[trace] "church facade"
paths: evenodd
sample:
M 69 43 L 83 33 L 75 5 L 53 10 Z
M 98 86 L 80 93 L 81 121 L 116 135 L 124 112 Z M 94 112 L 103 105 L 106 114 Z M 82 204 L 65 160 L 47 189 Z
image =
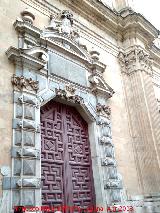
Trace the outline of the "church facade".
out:
M 85 212 L 88 208 L 95 207 L 98 212 L 112 212 L 112 209 L 141 213 L 160 213 L 160 56 L 159 31 L 145 18 L 140 14 L 134 11 L 130 2 L 123 0 L 115 0 L 111 8 L 106 1 L 92 0 L 18 0 L 11 1 L 1 0 L 0 26 L 1 30 L 0 39 L 1 48 L 0 55 L 1 62 L 0 91 L 0 178 L 0 213 L 12 213 L 15 206 L 34 207 L 35 212 L 45 212 L 39 207 L 46 206 L 50 208 L 66 207 L 62 210 L 66 213 L 71 212 L 71 206 L 73 212 Z

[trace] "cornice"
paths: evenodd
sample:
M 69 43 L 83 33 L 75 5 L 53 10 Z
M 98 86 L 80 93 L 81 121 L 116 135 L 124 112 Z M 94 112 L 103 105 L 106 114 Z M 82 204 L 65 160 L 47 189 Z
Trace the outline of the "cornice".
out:
M 131 11 L 125 16 L 121 13 L 114 11 L 110 8 L 105 6 L 100 2 L 96 0 L 60 0 L 58 1 L 77 14 L 81 14 L 82 17 L 86 19 L 91 23 L 95 25 L 100 29 L 107 33 L 116 40 L 120 40 L 122 41 L 128 37 L 135 36 L 135 32 L 137 37 L 139 37 L 146 45 L 150 45 L 157 36 L 158 36 L 159 32 L 152 24 L 139 13 Z M 20 0 L 28 4 L 34 4 L 35 9 L 37 4 L 40 9 L 42 13 L 48 16 L 52 14 L 57 14 L 60 10 L 50 3 L 49 0 Z M 75 20 L 75 24 L 80 26 L 82 24 Z M 85 28 L 89 30 L 88 26 L 83 26 L 83 30 Z M 113 42 L 112 45 L 116 45 Z M 95 33 L 95 35 L 99 33 Z
M 133 34 L 137 36 L 141 37 L 146 43 L 151 44 L 156 37 L 158 37 L 159 32 L 149 21 L 144 18 L 141 14 L 135 12 L 133 13 L 132 13 L 123 18 L 124 19 L 120 22 L 121 24 L 119 30 L 122 30 L 123 32 L 123 37 L 124 39 L 127 38 L 128 34 L 132 35 Z
M 156 47 L 158 46 L 152 45 L 151 49 L 150 50 L 150 54 L 153 60 L 153 66 L 155 66 L 159 68 L 160 70 L 160 48 Z

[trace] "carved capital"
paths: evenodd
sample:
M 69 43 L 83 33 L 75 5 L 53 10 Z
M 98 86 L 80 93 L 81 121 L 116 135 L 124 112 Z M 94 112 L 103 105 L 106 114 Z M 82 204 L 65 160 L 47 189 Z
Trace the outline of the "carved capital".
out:
M 139 47 L 135 47 L 130 50 L 131 51 L 125 52 L 120 52 L 118 56 L 119 62 L 121 67 L 122 73 L 129 75 L 133 74 L 135 72 L 139 71 L 143 71 L 150 75 L 151 75 L 152 71 L 152 60 L 149 55 L 149 54 L 144 51 L 144 50 Z
M 29 79 L 23 76 L 17 76 L 14 74 L 11 80 L 12 85 L 16 87 L 20 90 L 23 90 L 24 88 L 26 89 L 33 90 L 37 92 L 37 91 L 39 88 L 39 81 L 35 81 L 31 78 L 29 78 Z

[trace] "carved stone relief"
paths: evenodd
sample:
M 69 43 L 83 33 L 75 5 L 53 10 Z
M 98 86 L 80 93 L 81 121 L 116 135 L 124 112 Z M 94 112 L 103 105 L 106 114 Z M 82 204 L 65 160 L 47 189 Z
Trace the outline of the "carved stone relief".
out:
M 67 100 L 67 101 L 79 104 L 83 104 L 83 98 L 77 95 L 75 95 L 75 91 L 72 87 L 72 93 L 70 90 L 71 89 L 70 87 L 68 88 L 67 86 L 67 89 L 66 90 L 56 89 L 56 96 L 63 99 Z M 69 91 L 67 90 L 68 89 L 69 89 Z
M 141 70 L 139 71 L 144 71 L 150 75 L 152 74 L 152 60 L 149 55 L 148 53 L 147 53 L 141 48 L 138 46 L 136 46 L 131 49 L 131 50 L 126 53 L 122 52 L 119 53 L 119 62 L 121 66 L 122 72 L 125 73 L 129 75 L 135 72 Z
M 13 177 L 3 180 L 3 189 L 12 189 L 14 194 L 19 197 L 12 202 L 21 205 L 32 205 L 36 206 L 41 205 L 41 199 L 35 199 L 35 197 L 41 198 L 40 183 L 41 176 L 40 169 L 40 105 L 54 98 L 63 100 L 63 102 L 69 102 L 76 107 L 81 106 L 85 115 L 89 115 L 93 123 L 97 124 L 97 130 L 91 133 L 96 136 L 99 131 L 99 144 L 103 150 L 100 159 L 102 162 L 102 168 L 107 167 L 109 172 L 105 175 L 106 183 L 101 176 L 101 180 L 104 184 L 105 193 L 109 196 L 113 196 L 108 191 L 119 187 L 118 186 L 116 163 L 114 153 L 114 147 L 112 143 L 110 116 L 111 112 L 110 108 L 107 104 L 107 99 L 113 95 L 114 91 L 105 81 L 103 76 L 106 66 L 99 61 L 99 54 L 96 50 L 92 50 L 89 54 L 86 47 L 79 43 L 79 33 L 74 29 L 73 22 L 73 15 L 68 11 L 63 11 L 55 17 L 51 16 L 50 25 L 42 31 L 33 26 L 34 16 L 30 11 L 26 10 L 22 13 L 22 19 L 17 19 L 14 26 L 19 35 L 19 49 L 11 47 L 6 53 L 9 59 L 16 64 L 16 74 L 13 76 L 12 81 L 14 92 L 14 99 L 15 113 L 13 117 L 13 146 L 11 152 L 13 163 Z M 73 72 L 78 72 L 76 75 L 77 81 L 71 77 L 67 78 L 59 72 L 51 71 L 49 65 L 56 56 L 51 52 L 55 49 L 59 51 L 65 59 L 65 55 L 72 58 L 72 64 L 78 64 L 78 69 L 73 69 Z M 83 77 L 82 81 L 79 80 L 79 71 Z M 53 57 L 48 57 L 48 49 L 53 50 L 49 53 Z M 40 85 L 44 81 L 45 82 L 40 90 Z M 97 193 L 103 194 L 97 189 Z M 63 73 L 67 70 L 62 68 Z M 26 36 L 26 30 L 29 37 Z M 115 197 L 118 195 L 113 193 Z M 72 69 L 75 67 L 71 65 Z M 27 71 L 29 68 L 30 72 Z
M 37 81 L 35 81 L 30 78 L 30 79 L 25 78 L 24 76 L 19 76 L 21 77 L 14 75 L 13 75 L 12 79 L 11 83 L 12 81 L 13 86 L 15 86 L 20 90 L 24 89 L 22 88 L 27 88 L 37 91 L 39 88 L 39 84 L 38 86 L 39 82 Z

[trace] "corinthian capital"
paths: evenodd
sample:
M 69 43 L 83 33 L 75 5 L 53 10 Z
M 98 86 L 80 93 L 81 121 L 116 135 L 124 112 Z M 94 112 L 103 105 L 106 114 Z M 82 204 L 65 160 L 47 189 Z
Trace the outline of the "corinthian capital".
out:
M 136 46 L 137 47 L 134 47 L 128 51 L 122 52 L 119 53 L 118 57 L 121 68 L 122 73 L 125 73 L 129 75 L 133 74 L 133 73 L 138 71 L 142 71 L 146 72 L 146 73 L 151 75 L 152 73 L 152 59 L 151 59 L 149 54 L 141 48 Z

